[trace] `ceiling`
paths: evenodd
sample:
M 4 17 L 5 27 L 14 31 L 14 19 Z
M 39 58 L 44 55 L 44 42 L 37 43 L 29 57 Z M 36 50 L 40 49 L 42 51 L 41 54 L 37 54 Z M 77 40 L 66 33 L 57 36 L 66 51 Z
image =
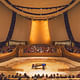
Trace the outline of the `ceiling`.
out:
M 48 19 L 61 14 L 70 9 L 74 6 L 80 1 L 78 0 L 1 0 L 1 2 L 5 4 L 7 7 L 21 15 L 25 16 L 26 17 L 34 19 Z
M 68 4 L 73 0 L 8 0 L 15 5 L 29 7 L 34 7 L 39 8 L 48 7 L 52 7 L 64 5 Z

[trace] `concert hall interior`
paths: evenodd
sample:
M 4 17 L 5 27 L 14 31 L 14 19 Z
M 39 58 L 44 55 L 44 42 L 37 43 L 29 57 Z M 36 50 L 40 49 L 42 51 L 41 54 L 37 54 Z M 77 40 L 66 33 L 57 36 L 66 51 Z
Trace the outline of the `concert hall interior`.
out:
M 0 0 L 0 80 L 80 80 L 80 0 L 33 0 Z

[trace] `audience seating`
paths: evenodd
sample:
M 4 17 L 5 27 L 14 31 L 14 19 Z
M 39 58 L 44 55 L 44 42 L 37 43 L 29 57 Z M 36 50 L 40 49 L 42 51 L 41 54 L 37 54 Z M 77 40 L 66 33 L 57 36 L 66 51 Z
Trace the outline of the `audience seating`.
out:
M 13 51 L 13 49 L 17 46 L 12 45 L 14 46 L 4 46 L 0 48 L 0 54 L 3 53 L 8 53 Z
M 17 56 L 16 51 L 16 46 L 4 46 L 1 48 L 0 57 L 0 62 L 3 62 L 13 58 Z
M 80 51 L 80 48 L 78 47 L 66 46 L 65 47 L 69 52 L 74 53 L 78 53 L 79 55 Z
M 55 74 L 47 75 L 49 74 L 43 75 L 45 74 L 39 75 L 41 74 L 35 74 L 35 75 L 31 77 L 25 73 L 24 74 L 24 75 L 19 74 L 17 73 L 14 75 L 10 75 L 6 76 L 5 74 L 1 73 L 0 76 L 0 80 L 80 80 L 80 74 L 70 75 L 65 75 L 59 74 Z
M 72 60 L 80 62 L 80 51 L 79 53 L 80 49 L 80 48 L 76 47 L 69 46 L 65 46 L 63 52 L 63 56 L 68 58 Z

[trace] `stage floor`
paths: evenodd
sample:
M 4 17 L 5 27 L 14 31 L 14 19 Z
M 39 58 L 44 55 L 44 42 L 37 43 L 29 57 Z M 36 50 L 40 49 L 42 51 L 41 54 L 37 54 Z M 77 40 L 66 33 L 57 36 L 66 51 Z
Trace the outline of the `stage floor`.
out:
M 79 73 L 80 71 L 80 63 L 78 62 L 73 61 L 69 59 L 62 57 L 18 57 L 13 59 L 12 59 L 8 61 L 1 63 L 0 64 L 0 72 L 3 72 L 8 75 L 8 74 L 12 74 L 19 73 L 24 74 L 25 72 L 31 76 L 35 74 L 40 74 L 40 75 L 44 74 L 48 74 L 48 75 L 52 74 L 56 73 L 55 74 L 59 73 L 60 74 L 72 74 Z M 32 64 L 44 64 L 42 63 L 46 64 L 45 70 L 41 69 L 42 68 L 36 69 L 32 69 Z

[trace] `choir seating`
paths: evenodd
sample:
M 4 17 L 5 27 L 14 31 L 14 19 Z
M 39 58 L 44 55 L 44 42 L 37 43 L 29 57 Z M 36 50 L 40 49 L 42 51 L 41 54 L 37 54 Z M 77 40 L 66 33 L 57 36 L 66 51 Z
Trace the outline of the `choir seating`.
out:
M 57 57 L 62 56 L 62 52 L 60 47 L 58 47 L 51 45 L 41 45 L 37 44 L 39 45 L 29 45 L 22 47 L 23 46 L 19 47 L 19 53 L 18 53 L 21 58 L 21 56 L 24 57 L 44 57 L 42 56 L 46 57 L 50 57 L 54 56 L 52 57 L 56 56 Z

